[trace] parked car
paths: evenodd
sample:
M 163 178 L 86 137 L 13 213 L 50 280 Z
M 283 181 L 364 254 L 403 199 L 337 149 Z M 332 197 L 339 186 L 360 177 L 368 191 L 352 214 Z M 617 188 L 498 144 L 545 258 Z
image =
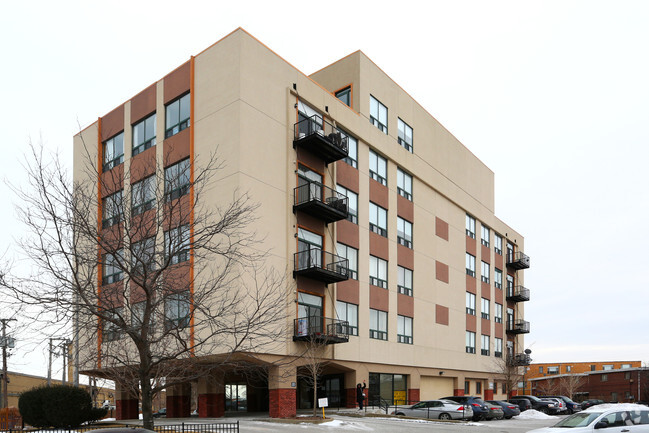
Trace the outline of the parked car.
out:
M 155 412 L 153 413 L 153 417 L 156 418 L 162 417 L 166 417 L 166 408 L 162 408 Z
M 531 401 L 525 398 L 518 398 L 514 400 L 511 400 L 511 399 L 507 402 L 518 405 L 520 411 L 523 412 L 527 410 L 532 409 L 532 406 Z
M 470 405 L 473 411 L 472 421 L 478 421 L 486 418 L 488 409 L 484 401 L 480 397 L 464 396 L 451 396 L 447 397 L 444 397 L 443 400 L 449 400 L 466 405 Z
M 567 414 L 568 410 L 567 406 L 565 404 L 562 400 L 558 398 L 548 397 L 541 397 L 540 399 L 543 401 L 549 401 L 554 403 L 556 408 L 556 414 Z
M 520 415 L 521 411 L 518 405 L 514 403 L 508 403 L 510 402 L 492 400 L 487 402 L 495 405 L 499 405 L 502 409 L 504 414 L 504 419 L 510 419 L 514 416 Z
M 562 400 L 566 406 L 569 414 L 572 414 L 581 410 L 582 406 L 578 403 L 575 402 L 568 397 L 567 396 L 559 395 L 546 395 L 548 396 L 543 396 L 540 398 L 544 398 L 548 397 L 553 398 L 557 398 Z
M 496 419 L 499 420 L 504 418 L 504 412 L 500 405 L 489 403 L 491 402 L 485 402 L 486 407 L 487 405 L 488 410 L 485 419 L 488 420 Z
M 604 401 L 600 399 L 589 399 L 582 402 L 581 403 L 581 407 L 582 409 L 586 409 L 590 407 L 604 403 Z
M 456 419 L 471 419 L 473 416 L 473 411 L 470 405 L 459 404 L 454 401 L 440 399 L 442 400 L 434 400 L 422 401 L 411 406 L 398 407 L 391 413 L 395 415 L 408 416 L 422 418 L 447 420 Z
M 558 409 L 553 402 L 543 401 L 538 398 L 539 397 L 528 395 L 523 395 L 521 396 L 515 396 L 511 397 L 509 401 L 513 402 L 521 398 L 527 399 L 531 404 L 533 409 L 543 413 L 550 414 L 554 414 L 558 412 Z
M 568 416 L 564 418 L 553 426 L 533 430 L 527 433 L 550 433 L 554 432 L 571 433 L 591 433 L 600 429 L 605 429 L 601 431 L 620 432 L 649 433 L 649 407 L 636 404 L 630 404 L 605 404 L 597 405 Z

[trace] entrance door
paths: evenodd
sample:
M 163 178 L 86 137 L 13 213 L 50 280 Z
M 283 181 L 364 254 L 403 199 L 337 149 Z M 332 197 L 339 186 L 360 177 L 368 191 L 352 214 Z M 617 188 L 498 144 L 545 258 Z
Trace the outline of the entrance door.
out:
M 323 241 L 322 236 L 304 229 L 298 227 L 298 265 L 299 269 L 320 268 L 322 267 L 322 247 Z
M 225 384 L 225 401 L 226 411 L 247 411 L 247 385 L 239 383 L 237 384 Z
M 323 196 L 322 181 L 323 183 L 322 175 L 299 163 L 298 168 L 298 203 L 304 203 L 312 200 L 323 201 Z
M 298 318 L 299 326 L 298 333 L 302 335 L 311 335 L 319 333 L 322 333 L 322 318 L 323 314 L 322 303 L 323 302 L 321 297 L 299 292 L 298 295 Z

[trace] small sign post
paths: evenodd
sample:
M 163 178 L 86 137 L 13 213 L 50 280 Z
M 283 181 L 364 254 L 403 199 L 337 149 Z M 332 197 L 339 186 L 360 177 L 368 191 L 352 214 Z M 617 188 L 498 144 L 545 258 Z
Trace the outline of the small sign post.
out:
M 322 418 L 325 419 L 325 407 L 328 407 L 328 398 L 319 398 L 318 400 L 318 404 L 322 409 Z

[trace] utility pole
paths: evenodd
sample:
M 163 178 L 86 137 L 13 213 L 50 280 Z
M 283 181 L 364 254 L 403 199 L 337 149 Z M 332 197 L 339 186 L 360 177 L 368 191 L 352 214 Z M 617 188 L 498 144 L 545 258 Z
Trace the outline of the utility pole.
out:
M 60 346 L 63 357 L 63 363 L 62 384 L 65 384 L 66 380 L 66 355 L 67 351 L 66 344 L 70 339 L 64 338 L 57 337 L 59 338 L 49 338 L 49 359 L 48 364 L 47 387 L 51 386 L 52 374 L 52 358 L 54 353 L 54 349 L 53 342 L 56 341 L 62 342 L 56 347 L 59 348 Z M 58 352 L 56 355 L 59 356 Z
M 51 385 L 52 362 L 52 350 L 53 352 L 52 344 L 53 338 L 49 338 L 49 356 L 48 367 L 47 382 L 47 386 L 50 387 Z
M 7 354 L 7 348 L 14 346 L 14 342 L 7 337 L 6 332 L 7 323 L 11 321 L 15 321 L 15 319 L 0 319 L 2 326 L 2 360 L 3 364 L 2 369 L 2 403 L 1 408 L 8 408 L 8 383 Z

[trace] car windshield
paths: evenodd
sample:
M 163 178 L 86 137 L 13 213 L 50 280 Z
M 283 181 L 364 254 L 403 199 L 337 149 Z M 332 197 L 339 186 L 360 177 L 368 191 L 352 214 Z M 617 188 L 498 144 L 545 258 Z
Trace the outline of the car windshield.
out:
M 483 405 L 485 404 L 483 400 L 479 398 L 475 398 L 474 401 L 474 402 L 478 404 Z
M 537 402 L 541 401 L 538 397 L 534 396 L 526 396 L 525 398 L 529 399 L 529 400 Z
M 589 425 L 598 417 L 603 413 L 601 412 L 580 412 L 567 417 L 562 420 L 552 427 L 568 428 L 579 427 L 584 427 Z

